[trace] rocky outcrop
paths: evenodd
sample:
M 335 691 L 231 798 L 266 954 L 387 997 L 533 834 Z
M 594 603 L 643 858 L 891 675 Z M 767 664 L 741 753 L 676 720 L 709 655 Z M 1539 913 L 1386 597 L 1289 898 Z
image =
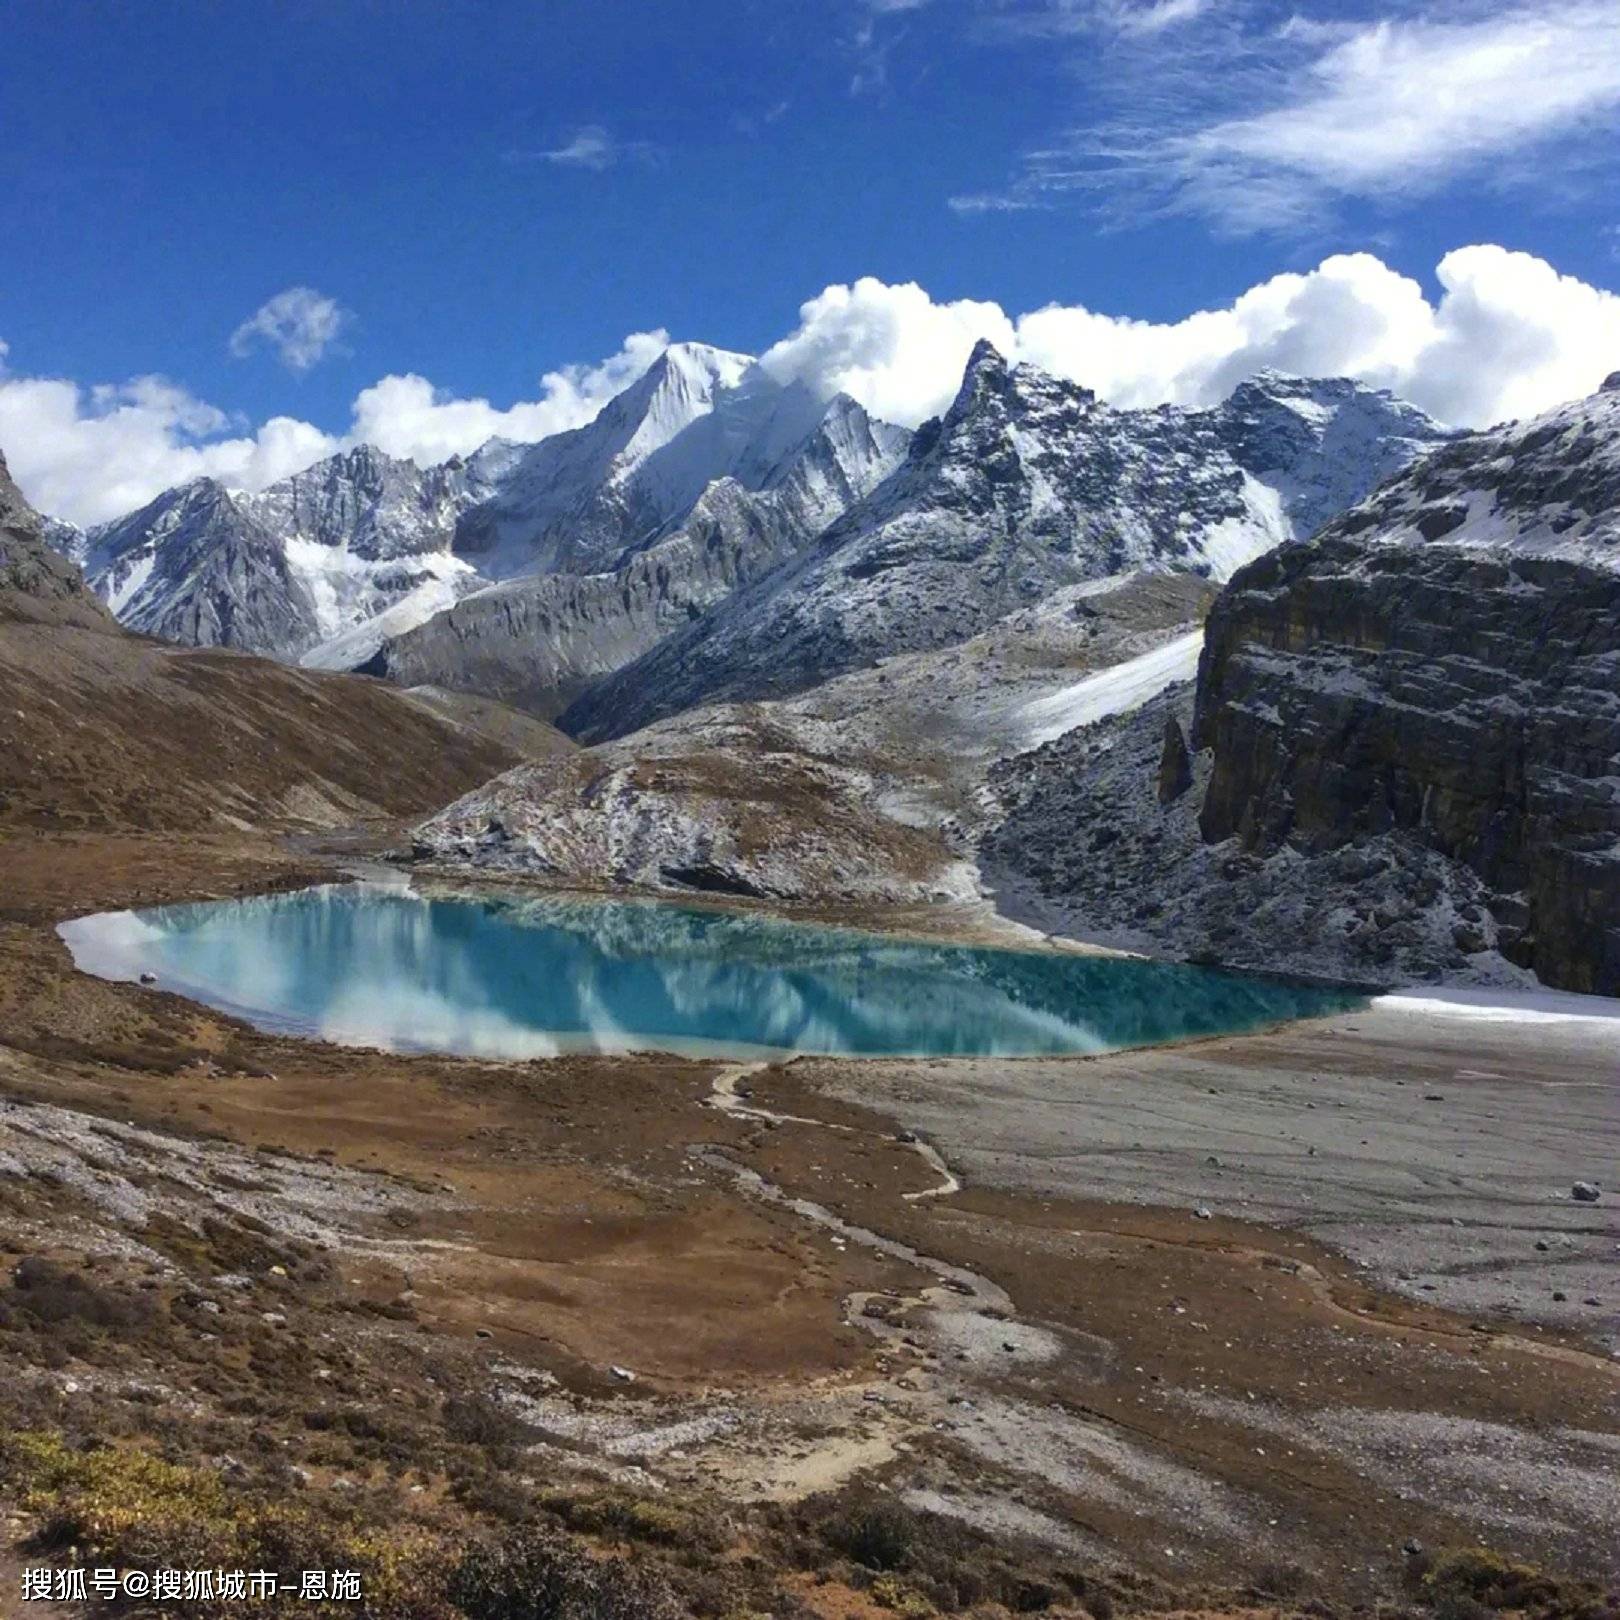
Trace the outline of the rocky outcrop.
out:
M 4 457 L 0 453 L 0 617 L 80 624 L 88 628 L 111 627 L 113 621 L 87 589 L 80 569 L 48 544 L 46 522 L 30 507 L 11 478 Z
M 1213 756 L 1200 822 L 1203 837 L 1264 858 L 1286 848 L 1312 855 L 1396 836 L 1465 868 L 1478 879 L 1500 952 L 1556 987 L 1610 994 L 1620 993 L 1620 392 L 1608 390 L 1593 399 L 1441 448 L 1306 544 L 1286 547 L 1239 572 L 1211 614 L 1200 672 L 1193 743 Z
M 564 883 L 826 902 L 910 902 L 971 899 L 975 889 L 971 868 L 928 831 L 898 824 L 882 812 L 880 785 L 869 772 L 801 749 L 759 710 L 727 716 L 700 738 L 655 734 L 509 772 L 454 803 L 416 830 L 417 856 L 461 870 L 536 875 Z
M 1389 832 L 1314 851 L 1285 844 L 1266 852 L 1246 850 L 1236 837 L 1206 844 L 1198 822 L 1213 767 L 1209 752 L 1190 755 L 1190 787 L 1167 801 L 1159 793 L 1168 732 L 1190 724 L 1194 691 L 1185 683 L 1153 698 L 1139 710 L 1075 730 L 992 769 L 989 788 L 999 811 L 979 843 L 980 862 L 1000 910 L 1053 932 L 1149 954 L 1368 985 L 1437 982 L 1518 985 L 1528 976 L 1501 956 L 1483 881 L 1467 867 L 1427 847 L 1410 832 Z
M 786 697 L 884 658 L 954 645 L 1068 587 L 1140 570 L 1183 571 L 1218 579 L 1297 532 L 1295 526 L 1364 493 L 1380 478 L 1447 434 L 1418 411 L 1352 383 L 1261 377 L 1213 411 L 1113 410 L 1080 385 L 1005 361 L 988 343 L 976 348 L 950 412 L 917 430 L 906 464 L 803 552 L 593 690 L 563 714 L 563 727 L 588 740 L 616 736 L 698 704 Z
M 1166 717 L 1157 782 L 1157 798 L 1161 807 L 1169 805 L 1186 793 L 1193 783 L 1192 759 L 1180 721 L 1173 714 Z

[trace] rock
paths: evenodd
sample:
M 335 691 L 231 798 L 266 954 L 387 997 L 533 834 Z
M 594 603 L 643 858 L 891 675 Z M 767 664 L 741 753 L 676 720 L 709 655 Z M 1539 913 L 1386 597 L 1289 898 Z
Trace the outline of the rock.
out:
M 1600 1190 L 1595 1184 L 1585 1181 L 1577 1181 L 1572 1185 L 1571 1196 L 1575 1201 L 1584 1202 L 1597 1202 L 1600 1198 Z
M 1425 851 L 1478 879 L 1496 950 L 1549 985 L 1598 995 L 1620 992 L 1620 799 L 1609 789 L 1620 736 L 1620 394 L 1609 392 L 1443 445 L 1304 543 L 1284 546 L 1238 572 L 1208 618 L 1191 744 L 1214 755 L 1199 824 L 1204 840 L 1268 858 L 1286 849 L 1308 855 L 1384 838 L 1409 864 L 1413 902 L 1424 908 Z
M 1535 1249 L 1540 1252 L 1549 1252 L 1552 1246 L 1545 1240 L 1537 1240 L 1534 1245 Z
M 1172 803 L 1186 793 L 1193 783 L 1192 760 L 1180 722 L 1173 713 L 1165 718 L 1162 753 L 1158 772 L 1157 795 L 1161 807 Z
M 139 976 L 139 982 L 143 985 L 155 985 L 158 981 L 155 973 L 148 971 L 142 971 Z
M 278 1327 L 286 1324 L 287 1318 L 284 1313 L 271 1311 L 261 1313 L 261 1319 L 267 1326 Z
M 610 1374 L 617 1380 L 622 1382 L 631 1383 L 636 1381 L 637 1375 L 631 1370 L 618 1364 L 614 1364 L 609 1367 Z
M 1212 1213 L 1207 1207 L 1199 1206 L 1193 1210 L 1194 1217 L 1200 1220 L 1207 1220 L 1212 1219 Z
M 480 1327 L 475 1329 L 475 1337 L 482 1340 L 488 1340 L 494 1337 L 493 1332 L 489 1329 Z

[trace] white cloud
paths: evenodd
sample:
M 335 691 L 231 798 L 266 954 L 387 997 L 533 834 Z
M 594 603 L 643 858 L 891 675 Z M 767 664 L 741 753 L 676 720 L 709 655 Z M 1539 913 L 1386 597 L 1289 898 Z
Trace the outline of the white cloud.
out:
M 1448 253 L 1437 268 L 1438 297 L 1368 253 L 1331 256 L 1311 271 L 1273 276 L 1226 305 L 1158 323 L 1061 304 L 1013 316 L 991 301 L 936 302 L 921 286 L 866 279 L 827 288 L 801 306 L 798 327 L 764 353 L 761 364 L 780 380 L 800 379 L 826 396 L 842 390 L 885 419 L 913 426 L 950 405 L 973 343 L 987 337 L 1006 355 L 1078 380 L 1119 405 L 1214 404 L 1246 376 L 1266 366 L 1302 374 L 1349 375 L 1394 391 L 1446 421 L 1472 426 L 1529 414 L 1592 391 L 1620 364 L 1620 295 L 1561 274 L 1539 257 L 1477 244 Z M 387 376 L 356 396 L 348 432 L 338 438 L 295 418 L 275 417 L 252 432 L 162 377 L 87 390 L 67 380 L 16 375 L 0 366 L 0 444 L 22 489 L 42 510 L 85 524 L 130 511 L 166 487 L 206 473 L 234 486 L 258 488 L 350 443 L 367 441 L 424 465 L 471 451 L 494 434 L 529 441 L 584 423 L 649 365 L 669 340 L 665 332 L 634 333 L 608 360 L 546 373 L 534 399 L 504 407 L 446 394 L 418 375 Z
M 1098 94 L 1113 97 L 1120 111 L 1031 151 L 1004 196 L 1031 207 L 1079 196 L 1131 217 L 1168 211 L 1201 214 L 1235 231 L 1292 231 L 1316 226 L 1352 198 L 1387 206 L 1410 203 L 1464 180 L 1577 191 L 1614 163 L 1620 112 L 1620 9 L 1610 0 L 1548 0 L 1507 6 L 1444 0 L 1402 8 L 1402 14 L 1320 24 L 1297 16 L 1277 29 L 1259 11 L 1201 0 L 1035 0 L 1004 17 L 1001 31 L 1012 38 L 1078 34 L 1110 27 L 1118 37 L 1103 77 L 1092 44 L 1077 65 Z M 960 212 L 974 209 L 975 199 L 951 199 Z M 1557 143 L 1556 166 L 1544 156 Z
M 825 393 L 846 391 L 880 416 L 911 425 L 948 407 L 974 341 L 986 336 L 1006 355 L 1078 380 L 1118 405 L 1214 404 L 1245 377 L 1266 366 L 1307 375 L 1347 375 L 1393 390 L 1446 421 L 1472 426 L 1529 414 L 1594 390 L 1620 361 L 1620 296 L 1559 274 L 1542 259 L 1481 244 L 1452 252 L 1437 266 L 1438 300 L 1370 254 L 1334 255 L 1309 273 L 1277 275 L 1224 306 L 1160 324 L 1059 304 L 1012 318 L 994 303 L 936 303 L 915 284 L 891 286 L 873 279 L 829 288 L 803 306 L 799 328 L 761 358 L 775 376 L 800 378 Z
M 302 374 L 319 361 L 337 339 L 351 318 L 335 300 L 307 286 L 293 286 L 273 296 L 234 330 L 229 340 L 230 353 L 241 359 L 265 344 L 273 348 L 287 368 Z
M 1553 138 L 1611 123 L 1620 103 L 1620 10 L 1611 1 L 1565 0 L 1464 22 L 1382 20 L 1332 39 L 1307 66 L 1300 92 L 1259 114 L 1226 119 L 1168 140 L 1149 158 L 1169 161 L 1194 205 L 1242 223 L 1250 216 L 1243 189 L 1257 183 L 1269 193 L 1254 223 L 1271 224 L 1278 205 L 1350 196 L 1424 195 L 1454 176 Z
M 601 172 L 629 159 L 648 160 L 656 156 L 656 148 L 648 142 L 620 140 L 603 125 L 593 124 L 582 126 L 560 147 L 534 152 L 515 152 L 508 154 L 510 160 L 518 162 L 536 160 L 558 166 Z
M 1014 0 L 995 15 L 992 31 L 1017 37 L 1057 37 L 1114 31 L 1127 35 L 1150 35 L 1208 12 L 1216 0 L 1020 0 Z
M 889 285 L 868 276 L 850 286 L 834 284 L 801 306 L 799 328 L 763 353 L 760 364 L 781 381 L 799 377 L 827 394 L 843 390 L 885 420 L 911 425 L 938 411 L 953 396 L 974 341 L 986 336 L 1009 352 L 1016 342 L 1013 324 L 997 304 L 965 300 L 939 305 L 917 284 Z
M 585 422 L 651 363 L 669 340 L 664 332 L 632 334 L 618 353 L 596 366 L 569 366 L 543 376 L 537 400 L 501 409 L 482 399 L 455 399 L 416 376 L 387 376 L 356 396 L 349 433 L 339 437 L 292 417 L 273 417 L 249 435 L 226 414 L 163 378 L 144 376 L 124 385 L 83 388 L 70 380 L 17 375 L 0 368 L 0 443 L 20 487 L 35 505 L 54 516 L 85 525 L 121 516 L 174 485 L 207 475 L 233 487 L 259 489 L 351 443 L 367 442 L 425 465 L 471 451 L 494 434 L 530 441 Z
M 436 389 L 428 380 L 415 374 L 391 375 L 361 392 L 354 403 L 349 442 L 369 442 L 391 455 L 412 458 L 421 466 L 470 452 L 492 436 L 530 442 L 587 422 L 611 398 L 647 369 L 669 343 L 668 333 L 661 330 L 631 334 L 616 355 L 594 366 L 568 366 L 541 378 L 540 398 L 501 409 L 482 398 L 456 398 Z
M 117 387 L 100 386 L 87 390 L 68 380 L 18 376 L 0 373 L 0 441 L 19 486 L 36 506 L 53 515 L 84 524 L 116 517 L 144 503 L 165 488 L 206 474 L 234 485 L 258 487 L 298 469 L 336 448 L 336 441 L 309 424 L 282 417 L 269 420 L 252 435 L 223 436 L 231 425 L 225 415 L 165 379 L 147 376 Z

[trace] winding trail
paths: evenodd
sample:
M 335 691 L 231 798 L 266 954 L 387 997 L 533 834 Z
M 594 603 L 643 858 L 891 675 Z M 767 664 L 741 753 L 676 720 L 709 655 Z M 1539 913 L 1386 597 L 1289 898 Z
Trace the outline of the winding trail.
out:
M 749 1105 L 741 1088 L 746 1080 L 777 1065 L 767 1060 L 733 1066 L 721 1071 L 713 1080 L 709 1102 L 732 1117 L 753 1119 L 777 1125 L 788 1124 L 804 1125 L 849 1134 L 860 1134 L 856 1127 L 807 1117 L 787 1114 Z M 934 1186 L 902 1194 L 904 1201 L 917 1201 L 953 1195 L 961 1190 L 962 1183 L 935 1148 L 910 1131 L 896 1139 L 918 1154 L 940 1179 Z

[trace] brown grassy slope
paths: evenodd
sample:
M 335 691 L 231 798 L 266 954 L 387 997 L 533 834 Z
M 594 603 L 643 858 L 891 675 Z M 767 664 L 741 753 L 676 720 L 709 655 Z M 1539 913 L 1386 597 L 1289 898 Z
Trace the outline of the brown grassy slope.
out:
M 45 548 L 36 516 L 23 501 L 0 459 L 0 825 L 158 832 L 332 826 L 423 814 L 524 760 L 573 747 L 549 727 L 481 705 L 427 704 L 373 680 L 301 671 L 234 652 L 177 648 L 123 632 L 84 586 L 77 569 Z

